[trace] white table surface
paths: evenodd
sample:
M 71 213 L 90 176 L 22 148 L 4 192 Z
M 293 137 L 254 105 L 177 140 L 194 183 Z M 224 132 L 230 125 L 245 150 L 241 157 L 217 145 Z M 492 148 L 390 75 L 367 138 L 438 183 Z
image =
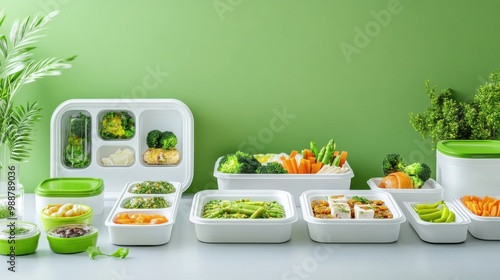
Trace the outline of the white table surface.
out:
M 498 262 L 500 255 L 500 241 L 486 241 L 476 239 L 469 234 L 465 243 L 456 244 L 430 244 L 422 241 L 407 221 L 401 227 L 398 242 L 383 244 L 326 244 L 314 242 L 310 239 L 306 223 L 302 218 L 301 209 L 297 208 L 299 220 L 293 224 L 291 238 L 288 242 L 279 244 L 215 244 L 203 243 L 197 240 L 194 224 L 189 221 L 189 216 L 193 195 L 185 194 L 181 200 L 170 240 L 167 244 L 159 246 L 130 246 L 130 252 L 126 259 L 116 259 L 103 256 L 91 261 L 86 252 L 67 255 L 53 253 L 49 248 L 45 233 L 41 235 L 38 248 L 35 254 L 16 257 L 16 272 L 8 271 L 7 256 L 0 256 L 0 279 L 93 279 L 117 280 L 168 279 L 230 279 L 234 280 L 257 279 L 417 279 L 439 279 L 443 280 L 474 279 L 500 279 L 500 266 Z M 103 252 L 110 253 L 120 247 L 110 243 L 108 233 L 104 221 L 114 204 L 114 200 L 106 200 L 104 213 L 94 217 L 93 225 L 99 228 L 98 245 Z M 27 194 L 25 200 L 25 220 L 35 222 L 41 227 L 40 221 L 35 214 L 35 200 L 33 194 Z

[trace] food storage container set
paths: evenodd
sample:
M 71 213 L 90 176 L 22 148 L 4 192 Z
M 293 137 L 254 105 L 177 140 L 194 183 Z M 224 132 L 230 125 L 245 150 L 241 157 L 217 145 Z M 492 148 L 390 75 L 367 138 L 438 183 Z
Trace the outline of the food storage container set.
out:
M 213 176 L 217 178 L 218 190 L 206 190 L 197 192 L 193 198 L 189 218 L 194 225 L 197 239 L 201 242 L 214 243 L 280 243 L 290 241 L 293 225 L 298 219 L 298 205 L 306 223 L 311 240 L 326 243 L 390 243 L 398 240 L 401 225 L 407 220 L 422 240 L 431 243 L 460 243 L 466 240 L 467 232 L 480 239 L 500 240 L 500 218 L 477 217 L 460 202 L 460 195 L 489 195 L 496 193 L 498 171 L 500 155 L 497 142 L 484 142 L 464 148 L 468 143 L 443 142 L 438 145 L 437 180 L 429 179 L 421 189 L 390 190 L 377 187 L 382 178 L 373 178 L 367 181 L 370 190 L 349 190 L 354 171 L 342 174 L 227 174 L 216 171 L 221 157 L 216 161 Z M 116 201 L 105 221 L 111 242 L 117 245 L 161 245 L 169 242 L 182 194 L 190 184 L 193 176 L 194 154 L 193 117 L 186 105 L 176 99 L 141 99 L 128 102 L 120 100 L 100 99 L 75 99 L 64 102 L 54 111 L 51 121 L 51 178 L 43 181 L 35 190 L 37 212 L 41 213 L 46 205 L 71 202 L 89 206 L 90 216 L 102 214 L 104 195 L 114 197 Z M 381 201 L 392 214 L 391 219 L 330 219 L 314 217 L 312 201 L 329 198 L 332 194 L 351 198 L 356 196 Z M 39 214 L 51 248 L 56 253 L 74 253 L 97 242 L 98 233 L 88 216 L 72 221 L 49 220 Z M 276 201 L 283 206 L 285 217 L 272 219 L 209 219 L 202 216 L 204 205 L 211 200 L 235 200 L 239 199 Z M 149 165 L 144 162 L 143 155 L 147 150 L 146 139 L 148 132 L 154 129 L 173 131 L 178 138 L 177 148 L 181 156 L 180 162 L 172 165 Z M 118 113 L 125 112 L 134 119 L 134 133 L 129 139 L 105 139 L 99 135 L 102 117 L 111 111 Z M 412 207 L 417 203 L 444 200 L 456 214 L 456 222 L 444 224 L 421 221 Z M 162 194 L 143 193 L 139 194 L 130 191 L 134 186 L 146 181 L 167 181 L 175 187 L 175 192 Z M 166 222 L 159 224 L 122 224 L 115 222 L 123 214 L 157 214 L 166 217 Z M 72 133 L 83 137 L 84 165 L 72 166 L 66 157 Z M 85 226 L 84 235 L 73 239 L 75 245 L 68 246 L 71 239 L 58 237 L 58 226 Z M 32 227 L 26 237 L 26 247 L 18 254 L 28 254 L 34 252 L 38 243 L 39 230 Z M 162 199 L 166 206 L 158 208 L 130 207 L 130 202 L 139 199 Z M 124 150 L 128 151 L 127 159 L 121 158 L 118 165 L 109 164 L 109 158 Z M 76 124 L 80 125 L 89 132 L 72 131 Z M 473 175 L 472 181 L 465 177 L 479 172 L 483 175 Z M 77 117 L 84 115 L 85 122 Z M 479 185 L 473 190 L 470 185 Z M 479 150 L 478 155 L 470 152 Z M 0 238 L 1 245 L 5 238 Z

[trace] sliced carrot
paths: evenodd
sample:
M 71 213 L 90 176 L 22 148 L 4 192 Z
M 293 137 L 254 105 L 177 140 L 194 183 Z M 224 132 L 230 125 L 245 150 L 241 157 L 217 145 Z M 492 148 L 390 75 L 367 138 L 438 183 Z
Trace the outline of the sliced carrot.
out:
M 309 174 L 311 173 L 311 164 L 310 160 L 306 159 L 308 160 L 305 160 L 306 165 L 305 170 L 306 168 L 306 173 Z
M 289 158 L 294 158 L 299 152 L 296 150 L 292 150 L 289 156 Z
M 496 216 L 498 212 L 497 207 L 498 209 L 497 205 L 493 205 L 490 211 L 490 216 Z
M 342 167 L 346 161 L 348 153 L 346 152 L 348 151 L 343 151 L 340 153 L 340 157 L 339 166 Z
M 312 174 L 316 174 L 322 167 L 323 166 L 322 162 L 316 162 L 311 164 L 311 172 Z
M 310 162 L 312 165 L 312 163 L 316 163 L 316 158 L 313 156 L 311 156 L 307 158 Z
M 295 158 L 291 158 L 288 160 L 290 160 L 294 173 L 295 174 L 299 173 L 297 162 Z
M 299 162 L 298 170 L 299 172 L 297 173 L 301 174 L 305 174 L 306 172 L 306 168 L 305 159 L 303 158 L 301 158 Z

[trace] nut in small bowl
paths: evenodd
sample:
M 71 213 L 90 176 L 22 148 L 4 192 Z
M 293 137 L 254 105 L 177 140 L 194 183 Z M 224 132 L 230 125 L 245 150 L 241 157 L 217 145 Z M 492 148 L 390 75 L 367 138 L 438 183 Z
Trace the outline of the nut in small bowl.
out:
M 410 224 L 422 240 L 429 243 L 461 243 L 466 241 L 468 229 L 471 220 L 459 210 L 455 203 L 443 201 L 442 200 L 434 203 L 413 202 L 403 201 L 403 210 Z M 453 219 L 443 219 L 443 208 L 444 204 L 448 209 L 449 215 L 446 216 Z M 417 213 L 416 209 L 417 205 L 427 205 L 428 207 L 423 206 L 419 211 L 421 213 Z M 431 205 L 435 204 L 435 209 Z M 433 212 L 436 208 L 438 212 Z
M 89 246 L 95 246 L 97 242 L 98 234 L 98 229 L 90 225 L 84 224 L 68 224 L 70 225 L 57 226 L 48 230 L 46 233 L 50 248 L 53 252 L 63 254 L 79 253 L 80 252 L 86 251 Z
M 87 205 L 79 204 L 68 203 L 64 204 L 50 204 L 43 208 L 40 214 L 40 218 L 42 223 L 43 229 L 46 230 L 59 226 L 71 224 L 91 224 L 93 216 L 93 211 L 91 207 Z

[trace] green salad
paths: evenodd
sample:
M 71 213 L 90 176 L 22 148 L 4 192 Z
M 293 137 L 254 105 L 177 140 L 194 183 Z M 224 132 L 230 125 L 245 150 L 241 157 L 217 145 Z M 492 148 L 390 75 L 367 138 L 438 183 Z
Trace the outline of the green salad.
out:
M 130 192 L 136 194 L 168 194 L 173 193 L 175 192 L 175 188 L 171 183 L 164 181 L 143 181 L 145 182 L 138 183 L 136 184 L 132 187 Z

